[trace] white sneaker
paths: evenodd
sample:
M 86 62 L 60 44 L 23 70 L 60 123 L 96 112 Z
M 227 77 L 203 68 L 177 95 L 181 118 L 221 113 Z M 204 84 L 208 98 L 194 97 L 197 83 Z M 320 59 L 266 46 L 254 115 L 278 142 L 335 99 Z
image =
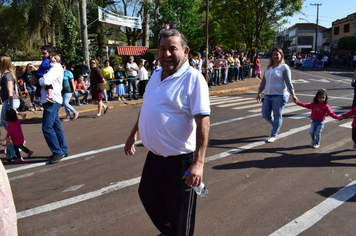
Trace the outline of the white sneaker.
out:
M 118 98 L 118 101 L 122 100 L 120 99 L 122 98 Z
M 127 100 L 124 98 L 122 98 L 122 100 Z
M 319 148 L 320 145 L 318 144 L 316 144 L 312 147 L 315 149 Z
M 269 143 L 273 143 L 276 139 L 276 137 L 269 137 L 271 138 L 267 139 L 268 144 Z

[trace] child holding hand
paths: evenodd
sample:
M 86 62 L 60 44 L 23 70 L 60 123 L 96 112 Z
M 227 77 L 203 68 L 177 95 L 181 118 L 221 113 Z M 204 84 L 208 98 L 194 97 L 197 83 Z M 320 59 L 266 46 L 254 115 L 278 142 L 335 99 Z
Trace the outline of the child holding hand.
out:
M 328 97 L 325 89 L 320 89 L 316 94 L 316 95 L 311 103 L 307 104 L 297 101 L 296 104 L 298 105 L 312 110 L 311 115 L 311 119 L 312 121 L 310 129 L 310 133 L 312 140 L 311 144 L 309 145 L 313 148 L 318 148 L 320 145 L 321 133 L 324 127 L 325 119 L 327 114 L 333 118 L 338 120 L 339 116 L 335 114 L 327 103 L 328 101 Z
M 18 120 L 16 111 L 12 109 L 8 109 L 10 110 L 7 110 L 5 116 L 8 122 L 8 128 L 6 138 L 8 140 L 12 140 L 13 147 L 16 155 L 15 163 L 19 163 L 24 161 L 20 154 L 19 148 L 20 149 L 22 150 L 29 155 L 27 156 L 30 157 L 34 153 L 23 145 L 24 143 L 24 136 L 22 132 L 20 121 Z

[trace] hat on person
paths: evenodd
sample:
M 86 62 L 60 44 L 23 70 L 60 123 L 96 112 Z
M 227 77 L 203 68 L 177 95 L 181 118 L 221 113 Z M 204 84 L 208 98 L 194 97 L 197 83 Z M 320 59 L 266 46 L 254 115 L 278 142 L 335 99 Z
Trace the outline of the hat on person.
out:
M 134 57 L 132 56 L 130 56 L 129 59 L 134 59 Z
M 200 54 L 199 52 L 197 55 L 198 57 L 202 55 Z
M 118 68 L 124 68 L 120 65 L 118 65 Z

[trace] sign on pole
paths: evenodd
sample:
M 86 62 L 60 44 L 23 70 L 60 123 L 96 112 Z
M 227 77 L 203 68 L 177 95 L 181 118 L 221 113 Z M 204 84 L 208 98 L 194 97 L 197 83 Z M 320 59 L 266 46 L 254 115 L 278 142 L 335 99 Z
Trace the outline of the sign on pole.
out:
M 98 15 L 99 21 L 100 21 L 113 24 L 118 25 L 124 26 L 132 28 L 142 29 L 141 17 L 132 17 L 119 15 L 109 11 L 103 8 L 99 7 L 98 8 Z

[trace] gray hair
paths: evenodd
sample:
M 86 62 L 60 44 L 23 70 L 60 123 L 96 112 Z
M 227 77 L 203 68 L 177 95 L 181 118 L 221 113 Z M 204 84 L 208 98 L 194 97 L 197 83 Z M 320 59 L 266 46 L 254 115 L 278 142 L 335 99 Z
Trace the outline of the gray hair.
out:
M 178 30 L 176 29 L 168 29 L 170 30 L 165 30 L 161 31 L 160 36 L 159 34 L 159 39 L 158 44 L 160 44 L 161 38 L 166 37 L 177 36 L 181 37 L 182 48 L 184 49 L 188 46 L 188 42 L 184 34 Z

